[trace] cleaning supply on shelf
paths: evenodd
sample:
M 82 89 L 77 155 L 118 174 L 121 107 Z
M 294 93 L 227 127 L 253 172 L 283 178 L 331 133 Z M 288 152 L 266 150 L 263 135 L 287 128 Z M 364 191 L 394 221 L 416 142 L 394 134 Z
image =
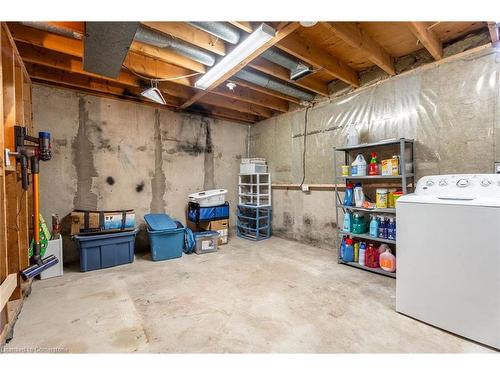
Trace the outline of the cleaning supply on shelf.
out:
M 345 176 L 349 176 L 350 166 L 348 165 L 343 165 L 342 167 L 341 165 L 342 176 L 347 177 Z
M 359 133 L 355 127 L 354 125 L 351 125 L 348 131 L 347 137 L 347 141 L 346 145 L 349 146 L 355 146 L 359 144 Z
M 363 234 L 368 231 L 367 230 L 367 224 L 365 218 L 363 214 L 358 212 L 354 212 L 352 216 L 351 231 L 352 233 L 357 234 Z
M 395 208 L 394 195 L 394 193 L 398 190 L 394 188 L 390 188 L 392 189 L 388 189 L 387 202 L 387 207 L 390 208 Z
M 353 261 L 357 263 L 359 258 L 359 250 L 360 244 L 357 240 L 354 244 L 354 259 Z
M 396 222 L 394 217 L 390 217 L 389 220 L 387 227 L 387 239 L 391 240 L 395 240 L 396 238 Z
M 379 223 L 379 222 L 377 219 L 376 215 L 372 215 L 369 227 L 369 235 L 372 237 L 378 237 Z
M 353 185 L 352 183 L 348 183 L 346 186 L 346 188 L 344 198 L 344 206 L 352 206 L 353 204 Z
M 395 272 L 396 268 L 396 257 L 391 253 L 390 248 L 387 248 L 379 257 L 379 264 L 382 269 L 389 272 Z
M 346 238 L 347 237 L 343 236 L 341 241 L 340 248 L 340 258 L 343 259 L 344 252 L 345 248 L 345 242 Z
M 379 173 L 377 159 L 377 154 L 376 152 L 372 152 L 371 154 L 371 158 L 370 163 L 368 167 L 368 174 L 371 175 L 378 175 Z
M 385 219 L 383 216 L 379 216 L 378 237 L 380 238 L 384 238 L 384 230 L 386 229 L 385 226 L 386 226 Z
M 351 214 L 349 211 L 346 211 L 344 215 L 343 228 L 342 230 L 346 232 L 351 232 L 352 229 Z
M 367 248 L 365 252 L 365 266 L 371 268 L 378 268 L 379 266 L 379 254 L 378 250 L 373 243 L 369 243 Z
M 354 199 L 355 207 L 361 208 L 362 207 L 365 200 L 365 198 L 362 186 L 361 187 L 361 183 L 356 183 L 353 190 Z
M 388 189 L 386 188 L 377 188 L 376 191 L 376 207 L 379 208 L 387 208 L 387 199 Z
M 342 259 L 346 262 L 353 262 L 354 260 L 354 252 L 353 239 L 351 238 L 347 238 L 345 241 L 345 245 Z
M 394 207 L 396 207 L 396 203 L 399 198 L 403 195 L 403 192 L 401 191 L 396 191 L 393 193 Z
M 367 163 L 362 153 L 358 153 L 357 157 L 356 158 L 352 164 L 354 170 L 355 167 L 356 169 L 356 173 L 355 175 L 353 170 L 351 175 L 356 176 L 366 176 L 367 168 Z
M 359 249 L 358 262 L 361 266 L 365 266 L 365 260 L 366 244 L 365 242 L 361 242 Z

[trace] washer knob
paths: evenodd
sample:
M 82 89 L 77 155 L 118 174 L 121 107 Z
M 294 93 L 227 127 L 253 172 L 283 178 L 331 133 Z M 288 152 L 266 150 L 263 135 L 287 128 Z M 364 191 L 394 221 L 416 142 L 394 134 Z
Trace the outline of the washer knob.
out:
M 448 184 L 448 182 L 444 179 L 443 179 L 439 181 L 439 186 L 447 186 Z
M 459 179 L 456 184 L 457 187 L 462 187 L 460 188 L 466 187 L 470 184 L 469 183 L 468 179 L 462 178 L 463 179 Z
M 483 179 L 481 182 L 481 184 L 483 187 L 487 187 L 487 186 L 491 185 L 492 182 L 491 181 L 487 179 Z
M 426 186 L 430 186 L 429 187 L 434 185 L 434 181 L 430 180 L 429 179 L 426 183 Z

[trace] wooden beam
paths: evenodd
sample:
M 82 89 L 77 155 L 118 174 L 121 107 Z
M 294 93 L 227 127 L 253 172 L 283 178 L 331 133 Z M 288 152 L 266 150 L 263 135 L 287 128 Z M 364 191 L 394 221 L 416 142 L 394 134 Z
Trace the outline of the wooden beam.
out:
M 253 90 L 250 88 L 242 86 L 238 84 L 232 91 L 227 87 L 225 85 L 221 85 L 212 91 L 215 94 L 231 98 L 237 98 L 240 100 L 265 107 L 271 108 L 274 110 L 281 112 L 287 112 L 289 109 L 289 104 L 286 100 L 282 99 L 266 94 Z
M 222 40 L 210 34 L 189 25 L 183 22 L 143 22 L 142 24 L 150 28 L 172 36 L 199 47 L 222 56 L 226 55 L 226 50 L 225 45 Z
M 361 51 L 366 55 L 368 59 L 389 74 L 394 75 L 396 74 L 392 57 L 387 52 L 387 51 L 369 36 L 370 35 L 354 22 L 328 22 L 326 23 L 335 34 L 352 47 Z
M 278 48 L 317 68 L 321 68 L 337 78 L 355 87 L 359 87 L 359 81 L 357 72 L 342 61 L 316 46 L 310 41 L 301 36 L 294 34 L 286 38 L 277 44 Z
M 272 117 L 273 113 L 270 109 L 257 105 L 244 102 L 237 100 L 234 96 L 218 95 L 210 94 L 212 95 L 204 95 L 198 102 L 224 108 L 230 109 L 244 113 L 252 114 L 264 118 L 268 118 Z
M 240 21 L 229 21 L 230 24 L 248 33 L 251 33 L 253 30 L 252 24 L 250 22 Z
M 17 288 L 18 284 L 17 273 L 12 273 L 14 274 L 9 274 L 5 280 L 0 284 L 0 310 L 3 310 L 10 298 L 16 288 Z
M 217 107 L 209 104 L 198 103 L 192 106 L 187 110 L 190 112 L 196 113 L 208 116 L 212 116 L 222 118 L 224 119 L 237 121 L 247 123 L 254 123 L 259 121 L 262 119 L 257 116 L 245 113 L 243 113 L 229 109 Z
M 184 103 L 182 104 L 181 108 L 186 108 L 188 107 L 197 101 L 202 97 L 228 79 L 236 73 L 243 68 L 251 61 L 278 42 L 299 28 L 300 24 L 297 22 L 292 22 L 285 25 L 282 29 L 277 30 L 275 36 L 266 43 L 251 54 L 236 66 L 225 74 L 204 91 L 201 91 Z
M 493 43 L 495 43 L 499 41 L 499 29 L 497 26 L 496 22 L 488 22 L 488 27 L 490 35 L 491 41 Z
M 298 80 L 292 80 L 290 77 L 290 71 L 282 66 L 275 64 L 263 58 L 259 57 L 250 62 L 249 66 L 259 71 L 280 79 L 298 87 L 311 91 L 315 93 L 326 97 L 329 95 L 328 86 L 327 84 L 313 77 L 309 76 L 304 77 Z
M 435 60 L 440 60 L 443 56 L 443 51 L 442 44 L 434 32 L 428 26 L 426 22 L 408 22 L 407 24 L 410 30 L 423 45 L 427 50 L 431 54 Z

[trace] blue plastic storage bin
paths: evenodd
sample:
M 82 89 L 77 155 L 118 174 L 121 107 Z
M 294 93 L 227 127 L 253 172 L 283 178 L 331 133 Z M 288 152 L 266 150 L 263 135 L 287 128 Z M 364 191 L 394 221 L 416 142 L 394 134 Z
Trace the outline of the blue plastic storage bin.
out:
M 172 219 L 167 214 L 146 214 L 144 218 L 148 226 L 148 233 L 152 260 L 155 261 L 165 260 L 178 258 L 182 256 L 183 250 L 185 243 L 185 229 L 181 223 Z
M 79 249 L 80 257 L 80 270 L 83 272 L 112 267 L 133 262 L 134 258 L 134 247 L 137 230 L 129 231 L 95 235 L 78 235 L 74 237 Z
M 225 202 L 223 205 L 207 207 L 202 207 L 197 203 L 193 202 L 189 202 L 188 207 L 188 220 L 195 223 L 218 220 L 229 219 L 229 203 Z

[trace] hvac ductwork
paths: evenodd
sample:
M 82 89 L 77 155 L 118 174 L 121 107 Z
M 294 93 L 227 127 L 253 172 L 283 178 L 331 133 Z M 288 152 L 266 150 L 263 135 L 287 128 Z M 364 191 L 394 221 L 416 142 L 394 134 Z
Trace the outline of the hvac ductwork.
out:
M 296 80 L 305 76 L 308 74 L 312 73 L 312 68 L 300 61 L 293 59 L 286 55 L 275 49 L 267 49 L 261 56 L 267 60 L 284 67 L 290 70 L 290 77 L 292 80 Z
M 229 43 L 233 44 L 237 44 L 240 39 L 240 33 L 235 29 L 228 24 L 221 22 L 188 22 L 188 24 L 199 29 L 211 34 Z
M 236 73 L 234 76 L 248 82 L 291 96 L 299 99 L 303 101 L 311 101 L 314 99 L 314 95 L 308 93 L 295 88 L 291 86 L 269 78 L 265 76 L 261 75 L 245 69 L 243 69 Z
M 22 25 L 51 33 L 75 39 L 83 39 L 83 35 L 81 33 L 65 28 L 57 26 L 43 22 L 21 22 Z
M 180 54 L 200 63 L 207 66 L 213 66 L 215 63 L 215 58 L 210 54 L 202 50 L 174 38 L 169 35 L 165 34 L 140 26 L 135 35 L 135 39 L 136 41 L 152 45 L 162 48 L 168 48 L 174 50 Z

